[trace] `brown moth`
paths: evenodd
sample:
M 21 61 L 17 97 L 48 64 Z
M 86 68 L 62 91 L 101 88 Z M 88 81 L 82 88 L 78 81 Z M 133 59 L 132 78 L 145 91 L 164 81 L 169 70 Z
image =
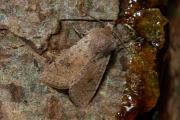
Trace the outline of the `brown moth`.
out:
M 98 87 L 110 58 L 111 54 L 112 51 L 116 48 L 116 44 L 115 37 L 112 31 L 113 27 L 109 24 L 102 28 L 96 28 L 89 31 L 87 35 L 80 40 L 74 45 L 68 49 L 65 53 L 60 56 L 53 62 L 47 67 L 44 70 L 42 74 L 42 82 L 51 87 L 59 89 L 69 89 L 69 96 L 75 105 L 82 107 L 87 106 L 89 102 L 90 102 L 96 91 Z

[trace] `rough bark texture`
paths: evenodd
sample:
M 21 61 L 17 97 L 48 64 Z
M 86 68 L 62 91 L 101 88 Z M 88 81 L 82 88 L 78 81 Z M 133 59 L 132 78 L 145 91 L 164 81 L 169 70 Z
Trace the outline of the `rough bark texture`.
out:
M 67 91 L 59 91 L 47 86 L 41 82 L 41 74 L 45 65 L 48 64 L 46 60 L 43 56 L 47 57 L 49 62 L 53 61 L 55 57 L 64 52 L 59 50 L 69 48 L 80 39 L 73 29 L 73 26 L 82 33 L 95 27 L 99 27 L 101 25 L 97 22 L 89 21 L 83 21 L 84 20 L 92 19 L 87 16 L 83 16 L 78 9 L 81 8 L 88 12 L 93 16 L 99 19 L 110 20 L 116 19 L 119 11 L 119 0 L 107 1 L 93 1 L 89 0 L 84 2 L 84 0 L 77 0 L 73 1 L 69 0 L 59 0 L 53 1 L 49 0 L 45 1 L 40 1 L 24 0 L 20 1 L 12 0 L 9 1 L 3 0 L 0 3 L 0 119 L 5 120 L 53 120 L 92 119 L 115 119 L 115 115 L 119 108 L 122 94 L 123 84 L 126 80 L 121 77 L 119 75 L 123 76 L 120 69 L 122 68 L 119 62 L 120 54 L 114 56 L 117 60 L 110 66 L 116 66 L 109 70 L 108 75 L 104 78 L 107 81 L 102 83 L 101 88 L 101 92 L 97 93 L 96 97 L 87 108 L 80 109 L 73 104 L 69 99 Z M 77 21 L 81 19 L 82 21 Z M 48 49 L 48 51 L 44 51 Z
M 86 108 L 79 108 L 72 103 L 69 98 L 66 90 L 57 90 L 47 86 L 40 81 L 42 72 L 44 67 L 55 59 L 73 45 L 80 39 L 72 27 L 83 33 L 97 27 L 103 27 L 98 22 L 94 22 L 91 18 L 81 13 L 78 9 L 82 9 L 98 19 L 109 21 L 115 20 L 117 18 L 119 11 L 119 0 L 70 0 L 1 0 L 0 3 L 0 119 L 3 120 L 80 120 L 78 119 L 87 120 L 101 120 L 114 119 L 117 112 L 122 106 L 122 97 L 124 99 L 125 107 L 128 112 L 130 108 L 134 108 L 128 103 L 130 102 L 137 106 L 140 102 L 133 99 L 128 94 L 126 87 L 134 89 L 139 86 L 136 83 L 132 88 L 131 84 L 127 85 L 126 76 L 127 71 L 129 68 L 126 57 L 130 56 L 124 46 L 120 46 L 120 48 L 113 53 L 107 68 L 106 73 L 94 98 Z M 126 25 L 126 30 L 121 25 L 121 36 L 127 43 L 132 40 L 132 39 L 127 30 L 132 28 Z M 153 107 L 159 95 L 158 94 L 152 105 L 144 110 L 149 110 Z M 141 96 L 138 97 L 148 102 L 149 100 Z M 132 111 L 133 116 L 132 119 L 139 113 L 135 113 Z M 146 80 L 152 84 L 152 83 L 148 76 Z M 159 94 L 159 87 L 155 88 Z M 143 93 L 149 92 L 142 89 Z M 157 84 L 159 78 L 155 78 Z M 152 87 L 147 84 L 149 90 Z M 125 94 L 125 97 L 123 97 L 123 90 Z M 131 112 L 126 115 L 131 116 Z M 152 63 L 155 64 L 153 57 Z M 130 0 L 130 5 L 130 9 L 132 4 Z M 144 102 L 142 102 L 143 108 L 144 106 Z M 137 109 L 141 110 L 141 107 Z M 161 27 L 163 28 L 164 24 Z

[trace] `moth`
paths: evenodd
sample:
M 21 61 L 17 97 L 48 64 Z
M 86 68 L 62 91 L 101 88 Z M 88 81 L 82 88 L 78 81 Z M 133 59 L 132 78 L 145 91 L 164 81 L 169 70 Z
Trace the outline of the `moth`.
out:
M 89 31 L 85 37 L 84 37 L 80 40 L 74 45 L 68 49 L 65 53 L 60 56 L 53 62 L 47 67 L 44 70 L 42 74 L 42 82 L 51 87 L 58 89 L 69 89 L 68 93 L 70 98 L 74 104 L 80 107 L 84 107 L 88 105 L 91 100 L 96 92 L 101 80 L 103 75 L 105 71 L 111 55 L 111 52 L 116 48 L 117 44 L 115 38 L 116 40 L 116 36 L 117 35 L 112 32 L 113 28 L 113 26 L 109 24 L 108 24 L 101 28 L 95 28 Z

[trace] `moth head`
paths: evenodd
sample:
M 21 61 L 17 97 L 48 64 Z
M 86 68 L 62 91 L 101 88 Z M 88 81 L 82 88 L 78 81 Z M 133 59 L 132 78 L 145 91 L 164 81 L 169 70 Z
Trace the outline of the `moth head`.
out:
M 103 28 L 107 28 L 111 30 L 112 32 L 113 30 L 113 25 L 109 23 Z
M 130 54 L 131 56 L 131 53 L 125 45 L 123 40 L 122 42 L 122 40 L 117 34 L 114 30 L 113 32 L 113 25 L 112 25 L 108 23 L 107 25 L 98 19 L 97 19 L 94 17 L 90 15 L 83 11 L 84 10 L 79 9 L 80 11 L 86 15 L 87 15 L 101 23 L 104 27 L 105 29 L 106 27 L 111 30 L 113 34 L 117 37 L 120 42 L 121 40 L 121 42 L 123 45 L 127 50 Z

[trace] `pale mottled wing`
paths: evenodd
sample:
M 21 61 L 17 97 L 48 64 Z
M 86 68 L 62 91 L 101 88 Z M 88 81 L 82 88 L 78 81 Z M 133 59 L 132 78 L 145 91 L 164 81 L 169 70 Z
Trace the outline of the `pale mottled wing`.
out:
M 104 27 L 106 28 L 97 28 L 93 29 L 83 38 L 75 45 L 68 49 L 64 54 L 59 57 L 46 68 L 45 69 L 42 74 L 42 82 L 52 87 L 59 89 L 68 89 L 71 85 L 72 87 L 72 80 L 76 81 L 74 80 L 75 76 L 82 72 L 81 71 L 84 67 L 84 71 L 92 70 L 90 68 L 87 70 L 85 69 L 87 65 L 92 64 L 90 59 L 94 56 L 102 56 L 101 60 L 99 61 L 103 61 L 106 54 L 110 53 L 114 49 L 116 45 L 114 39 L 114 37 L 109 27 Z M 94 63 L 96 64 L 100 64 L 100 62 L 98 63 Z M 96 66 L 91 66 L 94 67 Z M 80 79 L 75 79 L 78 80 Z
M 69 93 L 69 96 L 70 98 L 73 102 L 75 104 L 78 106 L 83 107 L 88 105 L 95 93 L 98 87 L 104 73 L 108 63 L 110 56 L 110 54 L 106 56 L 104 56 L 100 58 L 95 57 L 88 62 L 88 64 L 82 69 L 80 73 L 78 73 L 74 80 L 74 84 L 73 82 L 71 87 L 70 85 Z
M 47 67 L 44 70 L 42 74 L 42 78 L 41 81 L 49 86 L 59 89 L 68 89 L 70 85 L 72 80 L 80 71 L 83 67 L 89 60 L 92 56 L 92 51 L 89 50 L 89 46 L 92 41 L 91 36 L 89 35 L 80 40 L 77 44 L 68 49 L 64 54 L 60 56 L 53 62 Z

